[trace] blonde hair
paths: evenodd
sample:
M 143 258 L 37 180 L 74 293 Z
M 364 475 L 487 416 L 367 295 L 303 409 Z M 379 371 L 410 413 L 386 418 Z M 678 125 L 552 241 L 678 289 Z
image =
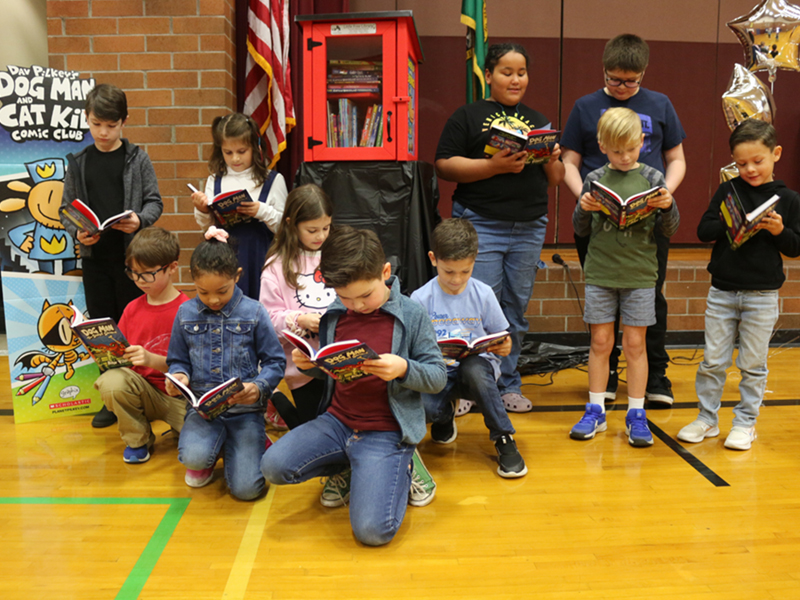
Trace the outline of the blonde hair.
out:
M 642 134 L 641 119 L 635 112 L 627 108 L 618 107 L 607 109 L 598 122 L 597 127 L 597 139 L 600 145 L 613 149 L 620 149 L 640 142 Z

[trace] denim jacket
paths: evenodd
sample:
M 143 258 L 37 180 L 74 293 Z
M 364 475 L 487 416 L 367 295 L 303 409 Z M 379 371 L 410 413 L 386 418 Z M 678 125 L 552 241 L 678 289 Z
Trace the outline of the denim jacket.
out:
M 429 315 L 420 304 L 401 294 L 399 280 L 393 276 L 388 281 L 391 291 L 389 300 L 379 309 L 395 317 L 391 349 L 392 353 L 407 360 L 408 368 L 405 377 L 387 382 L 388 399 L 391 411 L 400 426 L 404 443 L 418 444 L 426 433 L 425 412 L 420 392 L 433 394 L 443 390 L 447 380 L 446 368 Z M 334 341 L 336 327 L 339 317 L 347 311 L 338 297 L 328 308 L 325 314 L 321 317 L 319 331 L 321 347 Z M 335 380 L 316 368 L 305 372 L 326 380 L 325 394 L 320 405 L 320 413 L 324 412 L 331 403 Z M 369 343 L 369 339 L 362 339 L 363 342 Z
M 254 382 L 261 392 L 260 400 L 252 405 L 235 405 L 229 410 L 234 413 L 265 411 L 267 401 L 283 376 L 285 367 L 284 351 L 274 331 L 268 313 L 259 302 L 245 296 L 237 285 L 231 300 L 218 312 L 212 311 L 197 298 L 187 301 L 179 308 L 173 325 L 167 358 L 170 374 L 183 373 L 188 376 L 193 393 L 200 395 L 233 377 L 240 377 L 243 382 Z

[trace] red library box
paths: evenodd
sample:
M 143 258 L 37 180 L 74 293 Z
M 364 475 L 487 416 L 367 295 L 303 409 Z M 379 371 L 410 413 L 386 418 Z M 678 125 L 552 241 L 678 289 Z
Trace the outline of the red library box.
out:
M 299 15 L 294 18 L 301 25 L 303 33 L 303 103 L 304 161 L 359 161 L 382 160 L 407 161 L 416 160 L 418 152 L 418 66 L 423 60 L 422 51 L 411 10 L 355 13 Z

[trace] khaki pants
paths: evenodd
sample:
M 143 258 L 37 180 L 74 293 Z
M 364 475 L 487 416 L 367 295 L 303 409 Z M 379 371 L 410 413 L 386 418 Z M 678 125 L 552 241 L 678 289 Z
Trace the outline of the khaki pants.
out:
M 117 416 L 120 435 L 127 446 L 134 448 L 143 446 L 150 443 L 152 433 L 150 422 L 156 420 L 163 420 L 179 433 L 183 425 L 187 402 L 182 398 L 169 397 L 151 384 L 143 377 L 129 368 L 115 368 L 107 371 L 98 378 L 93 386 L 100 391 L 106 407 Z

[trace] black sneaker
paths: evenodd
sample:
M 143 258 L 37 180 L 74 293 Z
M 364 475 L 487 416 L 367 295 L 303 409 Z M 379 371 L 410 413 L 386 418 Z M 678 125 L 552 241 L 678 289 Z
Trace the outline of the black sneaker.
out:
M 91 424 L 93 428 L 105 428 L 117 423 L 117 416 L 113 412 L 109 411 L 104 404 L 101 409 L 93 418 Z
M 516 443 L 510 435 L 503 435 L 495 442 L 495 446 L 498 453 L 498 461 L 499 465 L 497 471 L 500 476 L 506 478 L 516 478 L 524 476 L 527 472 L 527 467 L 523 459 L 516 446 Z
M 651 408 L 666 408 L 672 406 L 674 399 L 671 382 L 665 374 L 660 375 L 649 378 L 645 396 L 646 401 L 649 403 Z
M 606 391 L 604 396 L 606 400 L 616 400 L 616 396 L 619 380 L 619 376 L 617 370 L 611 370 L 609 374 Z
M 453 442 L 457 436 L 457 429 L 455 421 L 455 416 L 451 420 L 446 423 L 431 423 L 431 437 L 434 442 L 440 444 L 448 444 Z

